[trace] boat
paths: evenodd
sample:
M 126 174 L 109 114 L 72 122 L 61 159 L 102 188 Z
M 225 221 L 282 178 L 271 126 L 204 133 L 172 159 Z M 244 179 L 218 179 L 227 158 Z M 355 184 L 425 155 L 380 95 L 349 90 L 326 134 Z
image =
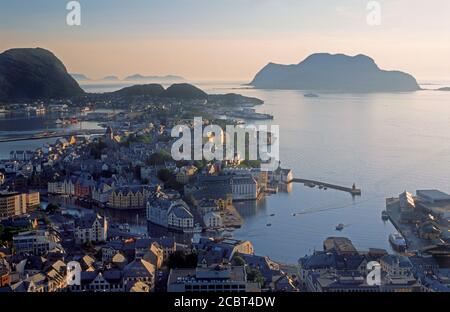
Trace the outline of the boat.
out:
M 304 94 L 304 97 L 311 98 L 315 98 L 319 97 L 319 95 L 312 93 L 311 93 Z
M 275 216 L 275 214 L 270 214 L 271 217 Z
M 342 231 L 344 229 L 345 225 L 341 223 L 340 222 L 337 226 L 336 224 L 336 230 L 338 231 Z
M 406 250 L 407 246 L 406 240 L 404 238 L 400 233 L 393 233 L 389 235 L 389 241 L 391 244 L 394 250 L 399 251 L 397 252 L 402 252 Z
M 386 210 L 383 210 L 382 213 L 382 220 L 386 221 L 387 220 L 389 219 L 389 216 Z
M 273 224 L 269 223 L 265 226 L 269 227 L 272 226 L 272 225 Z

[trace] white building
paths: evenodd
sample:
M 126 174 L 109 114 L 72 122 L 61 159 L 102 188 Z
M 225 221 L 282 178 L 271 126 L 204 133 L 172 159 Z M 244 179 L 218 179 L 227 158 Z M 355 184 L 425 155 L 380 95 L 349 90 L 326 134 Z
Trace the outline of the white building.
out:
M 194 218 L 187 204 L 182 200 L 170 200 L 167 195 L 161 192 L 157 192 L 150 197 L 147 203 L 147 220 L 153 223 L 164 227 L 178 229 L 184 231 L 191 231 L 194 227 Z
M 102 242 L 106 241 L 108 224 L 106 218 L 101 216 L 98 214 L 90 214 L 83 216 L 75 221 L 75 232 L 74 230 L 75 242 L 78 244 L 93 243 Z
M 254 179 L 252 175 L 234 175 L 231 179 L 231 183 L 233 198 L 233 200 L 239 201 L 240 200 L 253 200 L 257 199 L 258 195 L 258 182 Z
M 222 219 L 219 213 L 215 212 L 208 212 L 203 216 L 203 220 L 205 224 L 206 227 L 210 228 L 214 228 L 221 227 L 222 225 Z

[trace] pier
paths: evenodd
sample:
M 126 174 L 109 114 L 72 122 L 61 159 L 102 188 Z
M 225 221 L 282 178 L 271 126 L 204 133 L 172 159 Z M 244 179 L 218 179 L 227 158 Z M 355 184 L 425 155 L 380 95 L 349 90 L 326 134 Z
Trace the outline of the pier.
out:
M 88 135 L 103 134 L 105 133 L 105 130 L 77 130 L 79 131 L 61 132 L 52 132 L 40 133 L 23 137 L 18 137 L 6 138 L 0 139 L 0 143 L 11 142 L 19 141 L 34 140 L 44 139 L 51 138 L 56 138 L 68 136 Z
M 327 183 L 314 180 L 295 178 L 294 178 L 289 182 L 294 183 L 302 183 L 306 185 L 307 186 L 316 187 L 316 186 L 347 192 L 351 194 L 353 196 L 361 196 L 362 193 L 360 188 L 359 190 L 354 184 L 353 187 L 347 187 L 334 184 Z

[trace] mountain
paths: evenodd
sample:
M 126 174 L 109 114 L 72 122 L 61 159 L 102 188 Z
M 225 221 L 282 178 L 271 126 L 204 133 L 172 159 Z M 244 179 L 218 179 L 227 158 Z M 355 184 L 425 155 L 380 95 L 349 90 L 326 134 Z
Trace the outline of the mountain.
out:
M 91 80 L 90 78 L 83 74 L 71 73 L 70 74 L 75 80 L 80 81 L 87 81 Z
M 0 100 L 4 101 L 25 100 L 30 100 L 42 98 L 54 98 L 76 96 L 84 93 L 76 81 L 68 73 L 64 65 L 54 54 L 47 50 L 39 48 L 22 48 L 8 50 L 0 54 Z
M 198 88 L 190 84 L 185 83 L 182 83 L 178 84 L 174 84 L 167 88 L 161 95 L 162 97 L 180 99 L 206 99 L 208 96 L 205 92 Z
M 144 80 L 149 81 L 168 82 L 178 82 L 185 81 L 184 77 L 172 75 L 160 76 L 144 76 L 139 74 L 135 74 L 127 77 L 123 80 L 133 81 L 137 81 Z
M 342 92 L 388 92 L 415 91 L 420 89 L 415 78 L 409 74 L 398 71 L 387 71 L 380 69 L 372 58 L 364 55 L 349 56 L 341 54 L 336 54 L 318 53 L 308 57 L 303 61 L 296 65 L 283 65 L 270 63 L 257 73 L 250 85 L 262 89 L 282 89 L 305 90 L 331 91 Z
M 119 95 L 138 96 L 143 95 L 154 96 L 156 97 L 161 95 L 165 90 L 162 85 L 158 84 L 148 84 L 144 85 L 135 85 L 128 87 L 126 87 L 112 93 Z
M 107 81 L 119 81 L 119 78 L 117 76 L 113 75 L 108 75 L 110 76 L 106 76 L 102 78 L 102 80 Z

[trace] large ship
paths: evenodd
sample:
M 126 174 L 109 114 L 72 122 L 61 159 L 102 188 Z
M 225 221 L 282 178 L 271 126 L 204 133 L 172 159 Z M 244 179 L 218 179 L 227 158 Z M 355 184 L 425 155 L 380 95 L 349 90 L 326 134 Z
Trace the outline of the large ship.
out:
M 394 233 L 389 235 L 389 241 L 394 249 L 395 250 L 400 252 L 404 252 L 406 250 L 407 246 L 406 240 L 404 238 L 401 234 L 397 233 Z

